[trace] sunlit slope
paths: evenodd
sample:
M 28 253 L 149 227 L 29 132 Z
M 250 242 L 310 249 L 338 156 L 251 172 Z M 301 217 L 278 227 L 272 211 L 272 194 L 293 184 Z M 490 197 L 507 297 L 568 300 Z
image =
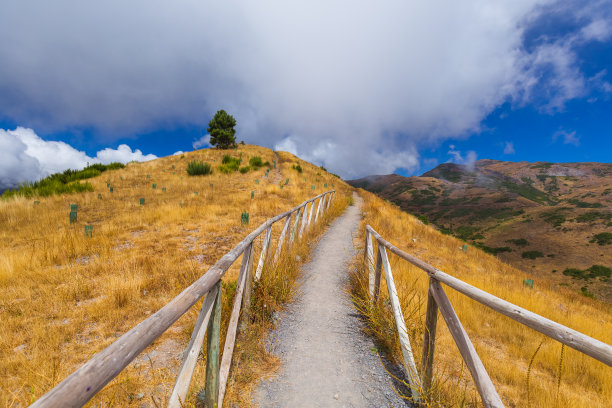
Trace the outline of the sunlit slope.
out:
M 612 368 L 567 347 L 561 360 L 562 345 L 497 313 L 445 286 L 446 292 L 501 396 L 506 406 L 525 407 L 530 403 L 532 407 L 599 407 L 612 406 Z M 533 290 L 523 286 L 523 279 L 528 278 L 526 274 L 481 251 L 471 247 L 464 253 L 461 248 L 463 242 L 441 233 L 371 193 L 359 190 L 365 201 L 365 223 L 369 224 L 391 243 L 422 259 L 439 269 L 504 299 L 612 345 L 612 309 L 608 304 L 585 297 L 569 289 L 544 279 L 536 280 Z M 438 325 L 434 372 L 437 377 L 437 398 L 452 406 L 480 404 L 469 374 L 440 315 Z M 428 277 L 426 273 L 389 253 L 392 268 L 417 361 L 420 366 Z M 402 359 L 393 322 L 390 318 L 385 324 L 388 329 L 379 330 L 379 336 L 390 344 L 397 358 Z M 527 381 L 529 371 L 529 395 Z M 464 392 L 464 384 L 470 385 Z
M 134 325 L 161 307 L 202 274 L 224 254 L 264 220 L 286 210 L 319 193 L 335 187 L 341 198 L 348 186 L 338 178 L 287 153 L 246 145 L 234 150 L 201 150 L 142 163 L 129 163 L 125 169 L 109 171 L 89 181 L 96 188 L 94 192 L 41 198 L 0 200 L 0 373 L 0 406 L 27 405 L 60 381 L 94 353 L 102 349 Z M 225 154 L 241 158 L 244 165 L 255 155 L 270 163 L 269 176 L 264 175 L 268 167 L 246 173 L 221 174 L 216 169 Z M 186 345 L 194 318 L 190 316 L 171 328 L 169 336 L 184 346 L 168 346 L 173 353 Z M 206 176 L 187 176 L 186 167 L 194 158 L 213 164 L 214 174 Z M 122 373 L 120 385 L 106 392 L 103 402 L 112 405 L 114 392 L 131 392 L 133 379 Z M 70 204 L 78 204 L 77 223 L 69 224 Z M 157 370 L 155 382 L 173 383 L 163 371 Z M 249 212 L 250 225 L 240 225 L 242 212 Z M 84 225 L 93 225 L 92 238 L 84 235 Z M 226 278 L 236 279 L 235 265 Z M 300 163 L 302 174 L 291 167 Z M 274 235 L 279 235 L 281 226 L 275 226 Z

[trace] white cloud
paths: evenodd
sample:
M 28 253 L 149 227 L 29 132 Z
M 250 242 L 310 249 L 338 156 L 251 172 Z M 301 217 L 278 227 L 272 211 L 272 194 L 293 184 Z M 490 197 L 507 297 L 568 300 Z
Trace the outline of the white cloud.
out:
M 153 160 L 158 157 L 151 154 L 145 155 L 138 149 L 133 151 L 128 145 L 122 144 L 116 149 L 106 148 L 97 152 L 96 157 L 90 157 L 84 152 L 75 149 L 67 143 L 55 141 L 46 141 L 41 138 L 31 129 L 18 127 L 14 130 L 8 130 L 0 129 L 0 189 L 12 187 L 23 181 L 34 181 L 56 172 L 61 172 L 67 169 L 80 169 L 92 163 L 128 162 Z
M 184 154 L 184 151 L 180 151 L 180 150 L 178 151 L 174 153 L 173 152 L 173 156 L 180 155 Z
M 466 165 L 470 170 L 473 170 L 475 161 L 477 160 L 477 156 L 476 152 L 471 150 L 466 152 L 464 156 L 458 149 L 457 151 L 454 145 L 450 145 L 448 153 L 452 158 L 448 161 L 458 164 Z
M 558 138 L 562 138 L 563 144 L 569 144 L 573 145 L 577 147 L 580 145 L 580 138 L 581 137 L 577 136 L 576 131 L 569 132 L 564 130 L 559 130 L 553 134 L 553 141 L 560 139 Z
M 507 155 L 510 155 L 515 154 L 515 150 L 513 142 L 507 141 L 504 144 L 504 148 L 503 153 Z
M 210 147 L 210 135 L 206 134 L 199 139 L 193 142 L 192 145 L 194 149 L 198 149 L 204 147 Z
M 544 38 L 532 49 L 524 49 L 526 30 L 550 8 L 565 3 L 549 0 L 441 0 L 434 2 L 387 1 L 374 7 L 368 0 L 291 2 L 276 0 L 218 2 L 186 0 L 178 3 L 155 0 L 85 2 L 40 0 L 32 2 L 0 2 L 0 39 L 0 113 L 19 123 L 26 123 L 45 132 L 89 128 L 111 139 L 172 124 L 203 126 L 217 109 L 224 108 L 238 119 L 237 138 L 251 143 L 273 146 L 290 137 L 301 154 L 324 160 L 326 167 L 345 176 L 365 175 L 367 171 L 385 171 L 393 162 L 414 166 L 419 147 L 435 145 L 448 137 L 460 137 L 479 130 L 483 118 L 507 100 L 537 103 L 552 111 L 560 110 L 569 99 L 586 96 L 590 84 L 579 67 L 575 47 L 588 41 L 601 41 L 610 37 L 610 25 L 603 15 L 576 1 L 564 13 L 571 17 L 579 9 L 578 30 L 561 39 Z

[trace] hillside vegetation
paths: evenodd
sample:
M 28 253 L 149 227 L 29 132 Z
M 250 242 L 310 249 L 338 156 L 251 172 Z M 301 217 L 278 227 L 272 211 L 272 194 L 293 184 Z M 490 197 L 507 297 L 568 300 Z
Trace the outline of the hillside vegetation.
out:
M 448 297 L 480 356 L 505 405 L 511 407 L 612 407 L 612 368 L 544 336 L 466 297 L 443 285 Z M 523 280 L 532 276 L 517 269 L 482 251 L 471 247 L 464 253 L 460 239 L 443 234 L 373 194 L 362 190 L 361 195 L 365 198 L 364 218 L 359 239 L 363 242 L 365 235 L 365 225 L 369 224 L 386 239 L 398 247 L 451 275 L 501 298 L 607 343 L 612 344 L 612 309 L 610 305 L 583 296 L 546 278 L 537 280 L 532 290 L 524 285 Z M 480 400 L 466 368 L 442 317 L 439 316 L 435 350 L 433 406 L 481 406 Z M 388 252 L 393 273 L 417 364 L 420 367 L 427 296 L 428 274 Z M 371 333 L 377 337 L 381 348 L 388 350 L 399 362 L 402 358 L 394 323 L 388 302 L 381 302 L 382 309 L 370 309 L 366 300 L 367 274 L 361 265 L 352 279 L 352 286 L 357 306 L 368 315 Z M 387 290 L 384 284 L 380 291 L 387 300 Z M 361 254 L 355 263 L 362 265 L 363 259 Z
M 419 177 L 403 177 L 398 175 L 372 176 L 348 182 L 355 186 L 367 189 L 434 224 L 442 231 L 455 236 L 527 272 L 533 280 L 552 279 L 561 284 L 569 286 L 579 293 L 612 302 L 612 164 L 600 163 L 550 163 L 506 162 L 490 160 L 479 160 L 471 167 L 449 163 L 442 164 Z M 585 271 L 593 268 L 601 272 L 595 276 L 587 272 L 578 276 L 572 269 Z
M 339 192 L 327 219 L 340 213 L 346 205 L 344 196 L 348 186 L 336 177 L 287 153 L 246 145 L 233 150 L 201 150 L 142 163 L 130 163 L 124 168 L 105 172 L 88 180 L 94 191 L 29 198 L 16 196 L 0 200 L 0 379 L 0 406 L 20 407 L 30 404 L 86 361 L 94 353 L 103 349 L 136 324 L 156 311 L 199 277 L 223 255 L 262 222 L 322 192 L 335 188 Z M 179 367 L 181 354 L 188 342 L 200 305 L 196 305 L 92 400 L 92 406 L 164 406 Z M 277 273 L 264 273 L 263 283 L 255 288 L 253 310 L 263 319 L 274 311 L 278 301 L 289 298 L 291 293 L 290 270 L 295 270 L 294 262 L 281 264 Z M 256 340 L 243 347 L 253 353 L 249 357 L 237 350 L 235 356 L 239 367 L 233 370 L 227 397 L 229 401 L 240 400 L 232 384 L 246 388 L 253 379 L 253 372 L 275 366 L 273 359 L 265 355 Z M 223 325 L 227 324 L 240 259 L 223 279 Z M 219 172 L 225 154 L 249 166 L 248 171 Z M 188 163 L 196 161 L 211 164 L 212 174 L 190 176 L 187 172 Z M 319 226 L 292 250 L 304 260 L 308 255 L 307 241 L 316 237 Z M 200 364 L 189 401 L 191 407 L 203 378 Z M 77 205 L 77 220 L 71 224 L 69 218 L 72 203 Z M 250 224 L 241 226 L 242 212 L 249 212 Z M 275 225 L 273 235 L 276 240 L 283 226 Z M 262 330 L 247 334 L 263 339 Z M 85 234 L 85 225 L 92 226 L 91 237 Z M 261 249 L 261 238 L 256 243 L 256 257 Z

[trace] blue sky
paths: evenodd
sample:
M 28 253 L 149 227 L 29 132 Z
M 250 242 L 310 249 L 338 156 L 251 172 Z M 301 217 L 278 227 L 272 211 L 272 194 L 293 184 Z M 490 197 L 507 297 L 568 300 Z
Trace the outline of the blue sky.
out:
M 118 1 L 90 4 L 59 0 L 52 5 L 42 1 L 34 8 L 14 0 L 0 4 L 0 15 L 6 16 L 0 35 L 0 188 L 63 168 L 80 166 L 90 161 L 143 160 L 189 150 L 206 135 L 205 126 L 216 110 L 224 108 L 237 118 L 237 140 L 290 151 L 348 178 L 395 172 L 405 175 L 420 174 L 446 161 L 463 163 L 478 159 L 563 162 L 586 161 L 611 162 L 612 145 L 612 1 L 591 2 L 534 0 L 488 2 L 439 0 L 426 5 L 387 0 L 374 10 L 368 2 L 316 1 L 305 4 L 266 0 L 256 6 L 232 1 L 222 3 L 182 1 L 173 6 L 161 1 L 137 1 L 127 6 Z M 236 23 L 230 27 L 222 23 L 226 17 Z

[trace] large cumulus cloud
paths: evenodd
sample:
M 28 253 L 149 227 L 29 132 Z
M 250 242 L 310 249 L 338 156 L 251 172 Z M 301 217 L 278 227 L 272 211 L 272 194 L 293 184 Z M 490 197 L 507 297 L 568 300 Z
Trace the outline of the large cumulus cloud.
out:
M 48 131 L 91 127 L 109 139 L 185 122 L 203 127 L 216 109 L 225 108 L 237 117 L 239 139 L 269 146 L 291 146 L 305 157 L 318 159 L 330 169 L 347 177 L 391 171 L 398 167 L 415 168 L 418 164 L 418 149 L 449 137 L 460 137 L 477 130 L 483 118 L 503 102 L 528 103 L 537 95 L 547 95 L 540 105 L 553 110 L 561 109 L 568 99 L 583 96 L 590 82 L 579 69 L 574 50 L 577 43 L 610 39 L 609 1 L 585 2 L 541 0 L 441 0 L 422 2 L 395 0 L 379 2 L 341 0 L 297 2 L 265 0 L 255 2 L 183 0 L 172 2 L 152 0 L 90 2 L 69 0 L 41 1 L 28 2 L 10 1 L 0 2 L 0 39 L 0 112 L 18 122 Z M 561 38 L 541 38 L 532 48 L 524 45 L 525 34 L 542 16 L 560 13 L 575 19 L 576 30 Z
M 106 164 L 113 162 L 145 161 L 155 159 L 155 155 L 150 154 L 144 155 L 139 149 L 133 150 L 125 144 L 119 145 L 117 149 L 108 148 L 98 151 L 96 157 L 89 157 L 85 152 L 79 151 L 64 142 L 46 141 L 41 138 L 31 129 L 19 127 L 14 130 L 8 130 L 0 129 L 0 190 L 16 186 L 19 183 L 26 181 L 34 181 L 53 173 L 64 171 L 69 168 L 76 169 L 81 169 L 89 163 L 102 163 Z

